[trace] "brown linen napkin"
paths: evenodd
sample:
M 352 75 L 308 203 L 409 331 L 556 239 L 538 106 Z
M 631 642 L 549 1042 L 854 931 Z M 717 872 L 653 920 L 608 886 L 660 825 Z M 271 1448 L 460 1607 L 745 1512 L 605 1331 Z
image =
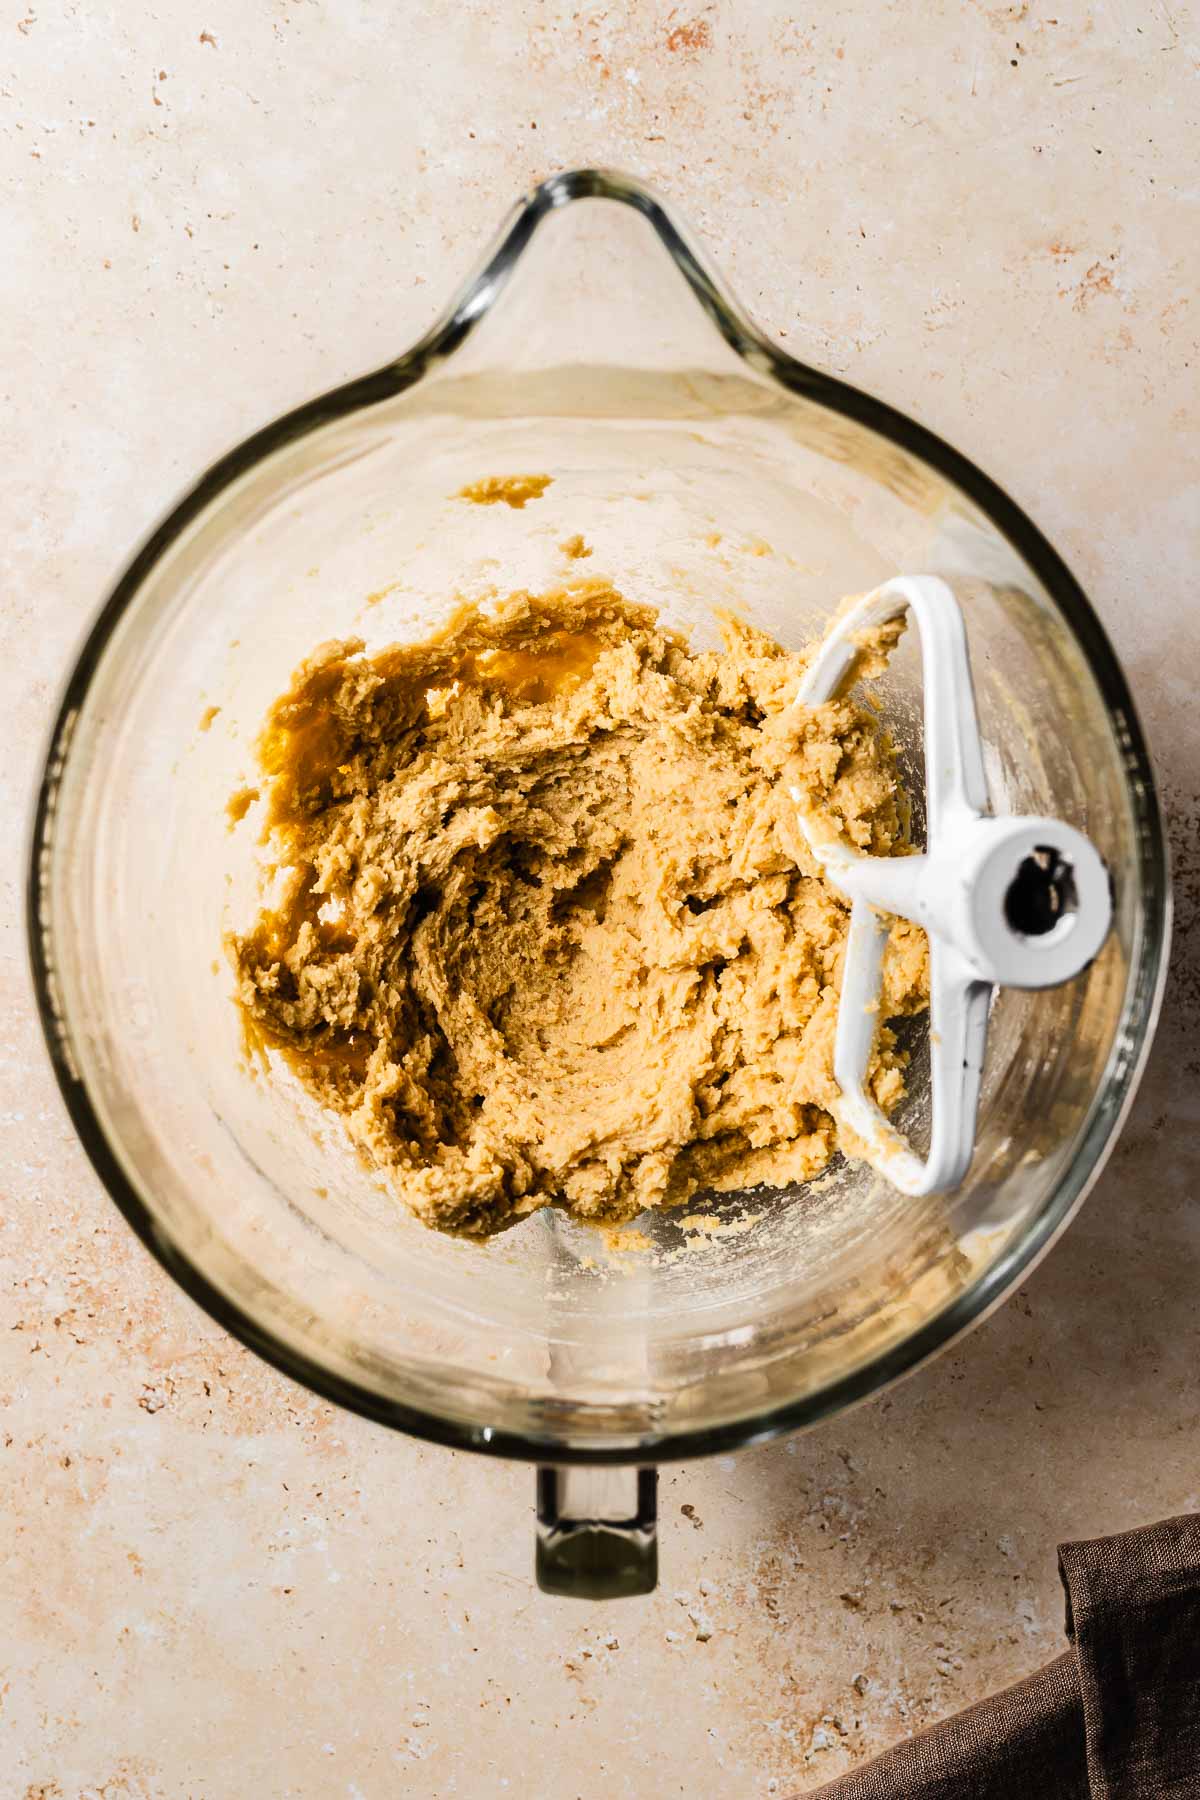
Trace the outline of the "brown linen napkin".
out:
M 809 1794 L 814 1800 L 1041 1800 L 1197 1800 L 1200 1795 L 1200 1516 L 1185 1516 L 1110 1538 L 1060 1545 L 1059 1565 L 1067 1600 L 1066 1628 L 1073 1648 L 1040 1672 L 948 1721 L 890 1750 L 866 1766 Z

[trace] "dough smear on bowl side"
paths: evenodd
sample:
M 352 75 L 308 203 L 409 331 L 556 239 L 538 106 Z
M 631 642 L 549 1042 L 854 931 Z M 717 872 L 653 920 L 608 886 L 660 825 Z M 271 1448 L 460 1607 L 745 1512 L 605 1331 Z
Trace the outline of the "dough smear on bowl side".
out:
M 699 1189 L 802 1182 L 820 1172 L 839 1145 L 829 1110 L 836 1003 L 850 910 L 823 879 L 796 825 L 792 784 L 860 849 L 877 855 L 908 850 L 907 810 L 891 741 L 874 710 L 851 695 L 812 709 L 788 709 L 807 659 L 733 617 L 722 618 L 723 650 L 699 652 L 601 579 L 538 594 L 517 592 L 487 611 L 463 606 L 436 636 L 366 656 L 360 639 L 322 645 L 271 708 L 258 748 L 266 803 L 264 905 L 251 929 L 228 940 L 250 1042 L 276 1049 L 425 1224 L 447 1231 L 485 1236 L 550 1203 L 595 1224 L 623 1224 L 647 1207 L 678 1206 Z M 871 1081 L 885 1111 L 903 1096 L 903 1060 L 888 1022 L 927 1007 L 928 969 L 924 934 L 903 920 L 892 928 Z M 893 623 L 864 645 L 859 674 L 880 674 L 899 632 Z

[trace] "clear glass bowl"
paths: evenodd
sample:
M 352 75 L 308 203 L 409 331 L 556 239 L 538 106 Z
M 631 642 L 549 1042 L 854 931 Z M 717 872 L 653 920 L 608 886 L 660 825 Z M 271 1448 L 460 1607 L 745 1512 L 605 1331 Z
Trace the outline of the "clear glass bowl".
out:
M 779 352 L 747 321 L 661 203 L 628 178 L 585 171 L 548 180 L 516 208 L 493 252 L 432 331 L 403 357 L 268 426 L 205 474 L 139 551 L 105 603 L 67 683 L 39 795 L 30 883 L 31 952 L 46 1035 L 71 1116 L 98 1171 L 135 1229 L 194 1299 L 270 1361 L 348 1408 L 442 1442 L 555 1465 L 640 1465 L 723 1449 L 810 1423 L 872 1392 L 950 1340 L 1011 1289 L 1071 1216 L 1110 1148 L 1148 1046 L 1165 958 L 1169 891 L 1152 772 L 1123 676 L 1093 612 L 1066 568 L 1024 514 L 971 464 L 904 416 Z M 645 1221 L 651 1251 L 614 1257 L 587 1231 L 548 1211 L 486 1244 L 447 1240 L 418 1226 L 284 1079 L 248 1078 L 221 937 L 254 908 L 255 831 L 227 831 L 225 800 L 251 773 L 255 731 L 295 665 L 323 639 L 360 634 L 371 647 L 428 632 L 461 596 L 563 579 L 562 540 L 580 532 L 594 549 L 586 565 L 705 642 L 714 604 L 736 607 L 790 645 L 812 636 L 841 596 L 901 571 L 943 574 L 963 601 L 996 806 L 1064 817 L 1091 835 L 1115 877 L 1116 927 L 1086 975 L 1055 992 L 999 994 L 993 1014 L 976 1155 L 967 1181 L 951 1197 L 905 1200 L 862 1166 L 837 1166 L 811 1190 L 733 1196 L 698 1210 L 754 1217 L 747 1229 L 697 1240 L 667 1214 Z M 603 1494 L 579 1474 L 542 1480 L 543 1578 L 550 1587 L 644 1587 L 652 1551 L 645 1477 L 634 1505 L 632 1468 Z M 907 647 L 889 677 L 888 705 L 919 790 L 919 657 Z M 465 505 L 455 493 L 481 475 L 546 472 L 553 485 L 522 510 Z M 638 1526 L 640 1549 L 611 1556 L 561 1521 L 562 1512 Z M 919 1041 L 903 1124 L 920 1142 L 927 1109 Z

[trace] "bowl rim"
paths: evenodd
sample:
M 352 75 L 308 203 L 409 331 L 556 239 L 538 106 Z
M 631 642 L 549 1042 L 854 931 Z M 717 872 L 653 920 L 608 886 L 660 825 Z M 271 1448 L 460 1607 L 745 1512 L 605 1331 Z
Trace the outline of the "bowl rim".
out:
M 1152 1040 L 1166 973 L 1171 907 L 1167 851 L 1152 762 L 1124 674 L 1095 611 L 1061 558 L 1023 510 L 969 459 L 894 407 L 785 353 L 749 320 L 667 205 L 639 179 L 611 170 L 586 168 L 550 175 L 517 202 L 488 252 L 430 329 L 405 352 L 377 369 L 296 407 L 242 441 L 208 468 L 145 538 L 111 588 L 88 630 L 61 691 L 44 757 L 32 816 L 26 888 L 27 941 L 37 1010 L 54 1073 L 73 1126 L 97 1175 L 139 1238 L 182 1289 L 222 1327 L 281 1372 L 341 1407 L 428 1441 L 514 1459 L 563 1464 L 628 1464 L 719 1453 L 807 1427 L 875 1394 L 947 1347 L 1002 1302 L 1064 1231 L 1103 1168 L 1133 1099 Z M 73 729 L 116 628 L 158 561 L 222 492 L 265 457 L 330 423 L 405 391 L 450 356 L 489 312 L 542 221 L 554 210 L 593 197 L 629 205 L 646 219 L 720 336 L 757 374 L 873 431 L 930 466 L 970 498 L 1019 552 L 1064 616 L 1088 662 L 1120 740 L 1135 826 L 1143 915 L 1106 1080 L 1068 1170 L 1019 1239 L 953 1301 L 909 1335 L 846 1375 L 760 1413 L 708 1427 L 652 1431 L 614 1443 L 566 1443 L 555 1435 L 459 1421 L 394 1399 L 325 1366 L 263 1326 L 197 1266 L 171 1237 L 125 1171 L 70 1054 L 56 990 L 53 917 L 50 899 L 54 812 Z

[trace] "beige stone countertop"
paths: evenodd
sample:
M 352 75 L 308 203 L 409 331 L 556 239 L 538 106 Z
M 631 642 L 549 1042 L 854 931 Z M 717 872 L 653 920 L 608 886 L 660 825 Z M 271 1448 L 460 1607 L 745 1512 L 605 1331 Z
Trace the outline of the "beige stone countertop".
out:
M 1195 932 L 1200 863 L 1200 471 L 1197 466 L 1200 24 L 1185 0 L 1122 6 L 1066 0 L 603 5 L 385 0 L 16 0 L 0 23 L 4 444 L 0 782 L 5 830 L 0 1238 L 0 1793 L 21 1800 L 378 1800 L 384 1796 L 762 1796 L 807 1788 L 1048 1660 L 1064 1642 L 1054 1545 L 1200 1506 L 1200 973 Z M 201 466 L 281 409 L 388 358 L 426 326 L 521 190 L 552 169 L 597 162 L 641 173 L 680 205 L 745 303 L 788 348 L 909 409 L 975 458 L 1029 509 L 1084 581 L 1125 662 L 1155 750 L 1172 824 L 1179 912 L 1174 966 L 1155 1056 L 1114 1159 L 1079 1219 L 1025 1289 L 962 1345 L 887 1396 L 807 1437 L 663 1472 L 663 1586 L 653 1598 L 594 1607 L 545 1599 L 531 1586 L 531 1471 L 420 1445 L 338 1412 L 271 1372 L 204 1318 L 142 1250 L 90 1171 L 59 1102 L 30 1005 L 23 939 L 21 833 L 51 702 L 84 622 L 133 544 Z

